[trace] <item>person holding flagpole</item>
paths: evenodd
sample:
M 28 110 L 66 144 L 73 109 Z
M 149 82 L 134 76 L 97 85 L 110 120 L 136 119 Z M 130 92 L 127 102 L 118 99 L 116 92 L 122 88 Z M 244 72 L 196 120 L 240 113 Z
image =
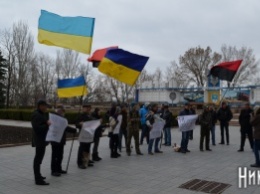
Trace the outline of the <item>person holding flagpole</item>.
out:
M 76 129 L 69 126 L 67 126 L 60 142 L 51 142 L 52 151 L 51 164 L 51 175 L 54 176 L 58 177 L 62 174 L 66 174 L 68 172 L 64 170 L 62 170 L 62 163 L 64 151 L 64 147 L 66 143 L 66 134 L 67 132 L 75 134 L 77 131 Z M 58 116 L 64 117 L 65 115 L 65 110 L 63 106 L 62 105 L 58 105 L 60 106 L 57 106 L 55 114 L 60 115 Z
M 86 169 L 87 166 L 91 167 L 93 166 L 93 162 L 90 161 L 90 151 L 91 143 L 85 143 L 81 142 L 79 146 L 78 152 L 77 163 L 79 168 L 82 169 Z M 91 108 L 91 106 L 87 104 L 83 105 L 82 113 L 79 117 L 76 122 L 76 127 L 80 130 L 81 130 L 83 123 L 87 121 L 93 120 L 93 119 L 90 114 Z

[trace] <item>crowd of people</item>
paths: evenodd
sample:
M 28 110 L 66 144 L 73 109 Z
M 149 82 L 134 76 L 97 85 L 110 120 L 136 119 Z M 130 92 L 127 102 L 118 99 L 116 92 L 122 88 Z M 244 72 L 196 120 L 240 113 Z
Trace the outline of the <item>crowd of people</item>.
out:
M 123 140 L 125 140 L 126 155 L 131 156 L 133 148 L 131 144 L 132 137 L 134 140 L 134 144 L 136 155 L 143 155 L 139 146 L 146 142 L 148 146 L 147 153 L 151 155 L 163 153 L 160 149 L 164 135 L 164 146 L 172 146 L 171 128 L 174 119 L 173 115 L 169 109 L 168 105 L 159 106 L 158 104 L 152 104 L 146 103 L 141 106 L 137 103 L 133 103 L 131 106 L 112 104 L 111 108 L 106 114 L 106 120 L 105 124 L 101 124 L 95 131 L 93 142 L 89 143 L 80 142 L 78 150 L 77 161 L 78 168 L 83 169 L 94 166 L 94 162 L 102 160 L 98 151 L 100 139 L 105 129 L 108 128 L 109 145 L 111 158 L 116 158 L 120 157 L 123 146 Z M 50 143 L 52 148 L 51 163 L 51 175 L 58 177 L 68 172 L 62 168 L 62 162 L 64 150 L 64 146 L 66 142 L 66 132 L 74 134 L 81 131 L 84 122 L 93 120 L 102 119 L 99 108 L 95 108 L 93 112 L 91 105 L 86 104 L 82 106 L 82 111 L 75 123 L 75 128 L 67 126 L 60 142 L 47 142 L 45 141 L 48 130 L 51 124 L 46 115 L 48 104 L 43 100 L 39 100 L 35 111 L 32 116 L 33 138 L 32 144 L 36 151 L 33 166 L 35 182 L 38 185 L 50 185 L 44 180 L 47 178 L 41 175 L 40 167 L 45 154 L 45 148 Z M 198 122 L 200 126 L 200 151 L 204 151 L 204 144 L 206 151 L 212 151 L 210 147 L 210 133 L 211 135 L 211 145 L 216 146 L 215 131 L 215 125 L 219 120 L 221 139 L 220 144 L 225 144 L 229 145 L 229 123 L 233 116 L 232 112 L 224 101 L 218 111 L 212 106 L 205 106 L 202 112 L 198 117 Z M 244 151 L 244 145 L 247 136 L 251 144 L 250 145 L 254 152 L 257 163 L 250 165 L 253 167 L 260 167 L 259 155 L 260 145 L 260 109 L 257 110 L 255 115 L 248 102 L 241 111 L 239 118 L 239 122 L 241 127 L 241 144 L 239 152 Z M 174 145 L 174 150 L 184 154 L 191 151 L 188 148 L 189 140 L 193 139 L 193 129 L 182 131 L 181 143 L 178 149 L 176 142 Z M 153 124 L 159 120 L 165 122 L 161 137 L 154 138 L 150 138 L 150 132 L 153 128 Z M 195 108 L 188 103 L 186 103 L 183 110 L 180 111 L 179 116 L 192 115 L 196 114 Z M 63 106 L 57 106 L 54 113 L 64 118 L 65 114 L 65 110 Z M 139 139 L 139 131 L 141 127 L 141 136 Z

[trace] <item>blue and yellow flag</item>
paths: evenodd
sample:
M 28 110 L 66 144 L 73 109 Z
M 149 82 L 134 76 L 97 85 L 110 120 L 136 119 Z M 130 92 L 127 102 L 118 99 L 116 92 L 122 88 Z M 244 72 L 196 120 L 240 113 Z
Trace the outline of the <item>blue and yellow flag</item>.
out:
M 90 54 L 91 50 L 93 33 L 95 20 L 94 18 L 80 17 L 62 17 L 56 14 L 51 13 L 41 9 L 41 15 L 39 19 L 38 34 L 38 39 L 39 43 L 44 44 L 51 46 L 56 46 L 69 49 L 88 54 Z
M 87 94 L 87 91 L 86 84 L 85 80 L 83 76 L 80 77 L 72 79 L 68 79 L 58 80 L 58 87 L 57 91 L 59 99 L 60 98 L 67 98 L 79 96 L 83 96 Z
M 147 62 L 149 58 L 150 57 L 147 57 L 131 53 L 127 51 L 120 49 L 109 49 L 106 54 L 104 58 L 101 61 L 98 67 L 99 71 L 105 74 L 131 86 L 135 84 L 140 74 Z

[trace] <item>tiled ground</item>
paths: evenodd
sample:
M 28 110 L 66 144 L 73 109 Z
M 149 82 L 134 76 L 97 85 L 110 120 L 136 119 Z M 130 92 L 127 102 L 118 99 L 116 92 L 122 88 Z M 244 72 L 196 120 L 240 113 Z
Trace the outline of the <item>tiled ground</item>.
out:
M 27 194 L 32 193 L 56 193 L 64 194 L 75 193 L 98 193 L 111 194 L 120 193 L 124 194 L 143 193 L 165 193 L 174 194 L 178 193 L 185 194 L 196 192 L 178 188 L 179 185 L 195 178 L 222 182 L 233 185 L 223 193 L 228 194 L 251 193 L 260 194 L 259 186 L 252 186 L 246 189 L 238 189 L 238 177 L 237 168 L 240 166 L 248 166 L 254 162 L 254 157 L 252 152 L 249 148 L 248 142 L 246 141 L 245 152 L 238 153 L 240 135 L 238 127 L 230 127 L 231 138 L 230 145 L 219 145 L 212 147 L 213 152 L 199 152 L 199 127 L 194 131 L 194 140 L 190 142 L 189 147 L 192 153 L 182 154 L 174 152 L 171 147 L 166 147 L 162 146 L 163 154 L 157 154 L 153 156 L 147 155 L 147 145 L 142 145 L 141 149 L 145 156 L 137 156 L 134 154 L 130 157 L 126 155 L 124 148 L 122 151 L 122 157 L 118 159 L 113 159 L 109 158 L 108 140 L 107 136 L 102 138 L 100 148 L 100 154 L 103 158 L 102 162 L 95 163 L 94 167 L 83 170 L 77 168 L 76 163 L 76 159 L 78 144 L 76 140 L 74 144 L 71 161 L 68 174 L 58 178 L 50 176 L 50 158 L 51 150 L 49 145 L 42 166 L 42 174 L 46 176 L 50 186 L 35 186 L 33 180 L 32 163 L 34 155 L 34 148 L 27 146 L 1 148 L 0 153 L 0 193 L 23 193 Z M 176 129 L 172 129 L 172 136 L 173 142 L 180 143 L 180 132 Z M 65 147 L 64 168 L 67 159 L 71 141 L 69 141 Z M 217 143 L 219 139 L 219 129 L 217 126 Z

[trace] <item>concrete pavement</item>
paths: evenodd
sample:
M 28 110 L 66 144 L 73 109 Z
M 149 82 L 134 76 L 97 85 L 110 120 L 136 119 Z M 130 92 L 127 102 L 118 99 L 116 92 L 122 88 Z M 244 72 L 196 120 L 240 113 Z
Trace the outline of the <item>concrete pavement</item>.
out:
M 250 163 L 254 163 L 254 156 L 249 147 L 249 143 L 246 141 L 245 152 L 239 154 L 237 151 L 240 141 L 239 127 L 231 127 L 230 132 L 231 136 L 230 145 L 219 145 L 212 147 L 213 152 L 199 152 L 199 128 L 197 127 L 194 132 L 194 140 L 190 141 L 189 148 L 192 153 L 183 154 L 174 152 L 171 147 L 162 146 L 163 154 L 147 155 L 147 144 L 141 145 L 141 151 L 146 155 L 142 156 L 136 156 L 134 152 L 130 157 L 126 155 L 125 149 L 122 150 L 122 157 L 117 159 L 109 158 L 108 137 L 101 138 L 100 155 L 104 160 L 95 163 L 94 167 L 83 170 L 77 168 L 76 161 L 78 142 L 75 141 L 72 153 L 71 161 L 68 174 L 60 177 L 52 177 L 50 174 L 50 161 L 51 151 L 50 146 L 47 147 L 46 154 L 42 166 L 42 174 L 47 177 L 47 181 L 50 182 L 50 186 L 38 186 L 34 185 L 32 166 L 34 154 L 34 149 L 30 146 L 25 146 L 1 148 L 0 153 L 0 194 L 38 193 L 36 194 L 59 193 L 65 194 L 67 193 L 110 194 L 120 193 L 124 194 L 145 193 L 165 193 L 174 194 L 179 193 L 184 194 L 201 193 L 184 189 L 177 188 L 182 184 L 192 179 L 201 179 L 226 183 L 233 185 L 223 193 L 228 194 L 251 193 L 259 194 L 259 186 L 251 186 L 246 189 L 238 189 L 238 167 L 243 166 L 249 167 Z M 172 129 L 172 143 L 180 143 L 181 133 L 176 129 Z M 63 166 L 65 168 L 71 143 L 69 140 L 65 148 L 65 152 Z M 219 141 L 219 127 L 216 128 L 216 137 L 218 143 Z

